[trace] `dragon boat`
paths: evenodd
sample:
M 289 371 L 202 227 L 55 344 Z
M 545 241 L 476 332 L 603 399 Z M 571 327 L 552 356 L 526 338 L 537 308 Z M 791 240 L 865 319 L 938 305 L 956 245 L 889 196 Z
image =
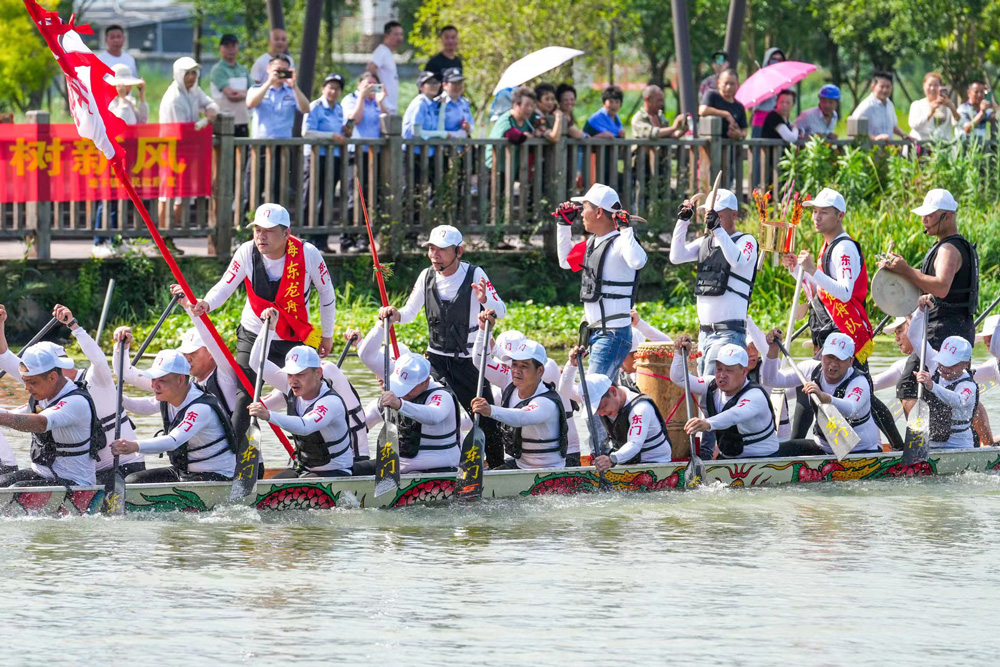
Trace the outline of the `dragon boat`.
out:
M 961 474 L 965 472 L 1000 472 L 1000 446 L 973 449 L 932 451 L 929 460 L 908 466 L 902 465 L 900 452 L 852 455 L 840 460 L 823 456 L 788 458 L 744 459 L 706 462 L 705 484 L 720 484 L 732 488 L 761 487 L 831 481 L 836 482 Z M 243 502 L 263 512 L 339 508 L 399 507 L 451 501 L 454 491 L 454 477 L 446 474 L 403 475 L 399 491 L 375 497 L 373 477 L 258 480 L 256 492 Z M 484 476 L 483 499 L 598 492 L 599 479 L 593 468 L 564 468 L 486 472 Z M 215 481 L 167 484 L 136 484 L 127 487 L 126 504 L 128 513 L 185 512 L 206 512 L 229 503 L 230 484 Z M 0 514 L 7 516 L 39 515 L 62 516 L 100 513 L 104 495 L 104 487 L 60 487 L 0 488 Z M 685 461 L 662 464 L 625 466 L 608 471 L 607 477 L 616 493 L 630 493 L 685 489 Z

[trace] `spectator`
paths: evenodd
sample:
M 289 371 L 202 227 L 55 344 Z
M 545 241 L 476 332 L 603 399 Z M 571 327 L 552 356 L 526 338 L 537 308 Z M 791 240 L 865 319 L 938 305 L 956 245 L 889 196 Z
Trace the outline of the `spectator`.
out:
M 530 122 L 535 110 L 537 99 L 533 90 L 525 86 L 521 86 L 514 90 L 511 100 L 512 104 L 511 109 L 502 114 L 492 128 L 490 134 L 490 139 L 505 139 L 510 143 L 514 145 L 512 158 L 514 171 L 512 177 L 516 180 L 519 175 L 520 158 L 519 147 L 533 134 L 534 129 Z M 485 161 L 487 168 L 493 168 L 493 145 L 486 146 Z M 500 172 L 506 171 L 506 160 L 502 155 L 497 167 Z
M 712 56 L 712 61 L 711 65 L 713 70 L 712 74 L 703 79 L 699 87 L 699 99 L 703 98 L 707 91 L 717 90 L 717 81 L 719 74 L 729 68 L 728 54 L 724 51 L 715 51 Z
M 342 104 L 348 126 L 352 127 L 351 139 L 377 139 L 381 137 L 381 115 L 390 113 L 385 103 L 387 93 L 381 84 L 377 75 L 366 70 L 360 75 L 357 90 L 346 96 Z M 357 251 L 365 253 L 368 249 L 367 234 L 345 233 L 341 239 L 341 252 Z M 361 148 L 361 154 L 357 158 L 357 171 L 362 174 L 368 174 L 370 155 L 367 144 Z M 348 146 L 349 152 L 356 153 L 354 144 Z
M 454 69 L 462 70 L 462 60 L 458 52 L 459 38 L 458 29 L 452 25 L 447 25 L 438 32 L 441 44 L 441 51 L 430 59 L 423 70 L 432 72 L 438 80 L 443 81 L 445 70 Z
M 668 124 L 663 113 L 665 94 L 659 86 L 649 84 L 643 91 L 643 107 L 632 116 L 631 124 L 633 137 L 639 139 L 678 138 L 686 132 L 687 126 L 684 115 L 678 114 L 672 124 Z
M 623 100 L 623 91 L 617 86 L 608 86 L 602 92 L 602 108 L 598 109 L 588 120 L 583 129 L 586 135 L 597 138 L 624 138 L 624 131 L 621 120 L 618 116 Z
M 556 94 L 560 110 L 563 113 L 565 125 L 565 133 L 570 137 L 576 139 L 582 139 L 584 135 L 581 129 L 576 126 L 575 118 L 573 113 L 577 98 L 576 88 L 569 84 L 563 83 L 557 87 Z
M 838 109 L 841 96 L 839 88 L 831 83 L 822 87 L 819 93 L 819 99 L 818 106 L 802 112 L 793 123 L 793 127 L 798 130 L 801 135 L 806 138 L 816 135 L 823 136 L 830 140 L 838 139 L 835 129 L 839 119 Z
M 195 127 L 199 129 L 214 121 L 219 109 L 218 105 L 199 87 L 200 66 L 193 58 L 184 56 L 173 62 L 173 80 L 161 99 L 159 110 L 159 120 L 160 124 L 171 123 L 195 123 Z M 165 229 L 169 227 L 170 221 L 167 217 L 167 197 L 160 196 L 158 212 L 160 228 Z M 174 199 L 173 218 L 175 224 L 179 224 L 182 214 L 183 198 L 178 197 Z M 167 245 L 173 251 L 181 254 L 173 245 L 172 240 L 168 238 Z M 206 118 L 199 119 L 203 111 Z
M 542 83 L 534 88 L 537 99 L 537 107 L 532 121 L 535 128 L 535 136 L 546 138 L 551 144 L 560 141 L 564 124 L 564 115 L 558 107 L 555 87 L 547 83 Z
M 395 20 L 387 22 L 384 26 L 383 42 L 374 50 L 371 60 L 366 67 L 368 71 L 376 74 L 384 87 L 385 93 L 384 107 L 392 114 L 396 114 L 398 110 L 399 82 L 397 69 L 393 54 L 402 44 L 404 40 L 404 31 L 401 23 Z
M 346 142 L 344 131 L 344 112 L 338 101 L 344 89 L 344 78 L 338 74 L 331 74 L 324 79 L 321 96 L 310 103 L 309 111 L 303 119 L 302 136 L 318 143 L 332 144 L 335 158 L 341 158 L 341 147 Z M 317 182 L 315 204 L 315 226 L 323 226 L 324 202 L 333 207 L 333 194 L 339 184 L 342 198 L 346 196 L 350 199 L 351 192 L 342 181 L 341 159 L 333 159 L 332 184 L 327 188 L 327 167 L 329 160 L 325 159 L 328 147 L 321 145 L 318 151 L 319 159 L 316 169 Z M 304 147 L 303 199 L 308 205 L 312 201 L 310 194 L 312 145 L 308 144 Z M 327 249 L 328 236 L 315 234 L 306 239 L 323 252 Z
M 751 121 L 752 128 L 751 135 L 754 138 L 762 137 L 764 120 L 770 112 L 776 108 L 777 100 L 777 95 L 762 100 L 755 108 Z M 765 52 L 763 63 L 763 69 L 775 63 L 786 61 L 785 53 L 780 48 L 772 47 Z
M 978 141 L 985 142 L 988 137 L 988 127 L 991 125 L 996 128 L 998 105 L 987 98 L 987 87 L 982 81 L 973 81 L 967 88 L 967 101 L 958 107 L 961 128 L 965 135 L 973 138 Z
M 230 33 L 221 36 L 219 49 L 220 59 L 213 67 L 210 73 L 210 93 L 222 112 L 230 114 L 234 117 L 235 129 L 235 137 L 249 137 L 249 114 L 246 102 L 247 93 L 252 84 L 249 72 L 245 66 L 237 62 L 239 47 L 238 38 Z
M 286 57 L 290 69 L 294 69 L 294 61 L 287 49 L 288 45 L 288 38 L 285 30 L 278 28 L 270 31 L 269 36 L 269 50 L 257 58 L 253 64 L 250 71 L 252 79 L 257 85 L 261 85 L 268 79 L 269 73 L 269 66 L 272 60 L 277 56 L 281 55 Z
M 422 71 L 417 79 L 418 94 L 411 102 L 404 113 L 402 125 L 402 137 L 411 139 L 416 138 L 430 138 L 436 136 L 438 121 L 438 105 L 435 100 L 441 92 L 441 83 L 434 73 L 429 71 Z M 420 154 L 419 146 L 414 146 L 414 154 Z M 433 147 L 428 153 L 433 156 Z
M 131 72 L 137 75 L 138 71 L 135 57 L 123 51 L 126 39 L 124 28 L 120 25 L 114 24 L 105 28 L 105 50 L 100 51 L 97 56 L 104 64 L 113 69 L 116 64 L 123 64 L 129 66 Z
M 727 69 L 720 74 L 717 80 L 717 90 L 709 90 L 701 101 L 698 112 L 700 116 L 717 116 L 723 119 L 722 128 L 722 135 L 734 140 L 739 140 L 746 137 L 747 120 L 746 111 L 743 105 L 734 98 L 739 85 L 738 77 L 735 71 L 731 69 Z
M 463 96 L 464 88 L 464 77 L 462 71 L 457 68 L 449 68 L 444 71 L 444 94 L 437 99 L 439 104 L 438 121 L 438 129 L 447 132 L 448 138 L 465 138 L 471 136 L 474 126 L 474 122 L 469 101 Z
M 942 75 L 933 71 L 926 74 L 923 81 L 924 98 L 915 101 L 911 104 L 909 112 L 910 137 L 919 141 L 948 141 L 954 138 L 956 124 L 959 119 L 959 113 L 950 97 L 950 91 L 942 85 Z
M 907 136 L 898 126 L 896 113 L 891 99 L 893 87 L 891 74 L 876 71 L 871 80 L 870 93 L 855 109 L 849 118 L 859 118 L 863 117 L 868 119 L 868 131 L 872 141 L 881 141 L 890 140 L 894 134 L 906 140 Z
M 779 92 L 777 96 L 775 109 L 769 112 L 765 118 L 761 130 L 761 139 L 780 139 L 790 143 L 798 142 L 798 131 L 792 128 L 789 121 L 791 109 L 795 103 L 797 96 L 793 90 L 787 89 Z
M 268 78 L 262 85 L 251 88 L 246 95 L 246 106 L 254 111 L 253 138 L 291 138 L 296 110 L 304 114 L 309 112 L 310 104 L 308 99 L 297 86 L 296 73 L 290 66 L 290 60 L 285 55 L 278 55 L 272 59 L 268 67 Z

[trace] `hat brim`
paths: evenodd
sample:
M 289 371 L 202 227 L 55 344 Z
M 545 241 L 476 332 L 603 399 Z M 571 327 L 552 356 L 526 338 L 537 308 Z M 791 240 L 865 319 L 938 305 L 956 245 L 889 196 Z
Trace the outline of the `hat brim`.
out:
M 504 357 L 511 361 L 518 360 L 534 360 L 543 365 L 544 366 L 547 361 L 547 357 L 543 360 L 538 359 L 532 355 L 526 354 L 520 354 L 517 352 L 512 352 L 508 353 L 504 353 Z
M 836 357 L 842 361 L 846 361 L 850 359 L 855 355 L 851 354 L 845 357 L 841 357 L 839 351 L 823 349 L 821 352 L 821 356 L 826 356 L 828 355 Z
M 175 349 L 181 354 L 192 354 L 204 347 L 206 347 L 203 342 L 200 344 L 196 344 L 192 342 L 185 341 L 182 345 Z
M 914 209 L 913 208 L 911 212 L 916 215 L 921 217 L 929 215 L 941 210 L 952 210 L 950 209 L 941 209 L 941 208 L 928 205 L 923 205 L 919 207 Z
M 933 361 L 940 366 L 950 367 L 959 363 L 971 361 L 968 359 L 961 359 L 949 352 L 938 352 L 934 357 Z
M 389 390 L 399 398 L 401 399 L 411 392 L 427 378 L 416 382 L 408 382 L 398 381 L 390 384 Z
M 174 371 L 170 371 L 159 369 L 151 369 L 143 372 L 142 373 L 144 376 L 150 379 L 158 379 L 171 374 L 181 374 Z
M 65 370 L 71 369 L 75 367 L 73 360 L 68 357 L 58 356 L 56 358 L 56 367 Z
M 132 76 L 133 77 L 118 77 L 116 76 L 109 80 L 110 84 L 115 86 L 122 85 L 127 85 L 132 86 L 142 84 L 144 83 L 144 80 L 140 78 Z
M 422 246 L 425 247 L 432 245 L 439 248 L 456 247 L 462 244 L 461 243 L 457 244 L 451 243 L 446 243 L 429 240 L 423 243 Z
M 322 367 L 307 366 L 303 366 L 296 363 L 290 363 L 292 364 L 287 364 L 279 370 L 279 372 L 287 375 L 291 375 L 300 373 L 311 368 L 320 368 Z
M 883 333 L 887 335 L 894 335 L 897 330 L 908 322 L 905 317 L 900 317 L 895 320 L 883 329 Z
M 288 228 L 290 226 L 287 224 L 274 222 L 268 219 L 264 219 L 260 220 L 255 219 L 252 224 L 255 226 L 258 226 L 267 229 L 278 227 L 284 227 Z

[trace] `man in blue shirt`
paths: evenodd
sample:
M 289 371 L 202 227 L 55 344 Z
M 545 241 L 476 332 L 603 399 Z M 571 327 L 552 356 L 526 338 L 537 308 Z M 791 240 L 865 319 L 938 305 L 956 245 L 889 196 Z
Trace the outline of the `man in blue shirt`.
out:
M 324 79 L 321 97 L 311 103 L 309 112 L 304 118 L 301 136 L 316 142 L 319 147 L 316 167 L 312 165 L 312 145 L 305 145 L 304 152 L 303 197 L 306 204 L 305 225 L 317 228 L 326 226 L 326 217 L 333 221 L 337 211 L 334 205 L 333 195 L 338 184 L 341 184 L 341 196 L 350 196 L 341 180 L 341 150 L 339 146 L 345 143 L 343 110 L 338 101 L 344 86 L 344 78 L 338 74 L 331 74 Z M 332 182 L 328 185 L 326 176 L 328 163 L 326 143 L 335 144 L 332 174 Z M 306 238 L 318 248 L 324 250 L 327 246 L 327 236 L 315 234 Z M 310 196 L 311 177 L 315 167 L 316 187 L 315 197 Z M 325 214 L 323 208 L 324 200 L 330 203 L 332 210 Z M 315 216 L 313 219 L 311 203 L 315 200 Z
M 602 108 L 597 111 L 589 118 L 584 127 L 584 133 L 594 138 L 624 138 L 624 131 L 621 120 L 618 116 L 623 100 L 623 91 L 617 86 L 607 86 L 602 93 Z

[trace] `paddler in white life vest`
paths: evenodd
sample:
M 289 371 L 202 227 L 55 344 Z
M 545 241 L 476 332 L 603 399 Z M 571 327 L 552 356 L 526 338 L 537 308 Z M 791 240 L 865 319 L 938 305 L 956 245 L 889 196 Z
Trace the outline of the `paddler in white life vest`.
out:
M 14 411 L 0 410 L 0 425 L 19 431 L 31 433 L 31 468 L 11 472 L 0 477 L 0 487 L 61 485 L 68 486 L 87 486 L 96 484 L 96 462 L 99 450 L 106 444 L 103 430 L 91 397 L 85 388 L 66 378 L 63 372 L 74 364 L 67 358 L 60 358 L 47 346 L 33 345 L 24 351 L 19 363 L 20 376 L 29 395 L 28 404 Z
M 486 417 L 492 417 L 502 424 L 503 446 L 508 457 L 502 467 L 511 469 L 554 468 L 565 467 L 568 446 L 566 418 L 561 398 L 553 386 L 547 385 L 542 381 L 548 357 L 543 347 L 537 342 L 526 339 L 505 355 L 510 359 L 509 385 L 503 386 L 499 405 L 493 406 L 483 398 L 473 399 L 472 411 Z
M 871 413 L 871 383 L 853 364 L 855 342 L 845 334 L 838 332 L 828 335 L 818 359 L 811 359 L 798 362 L 798 368 L 808 380 L 803 386 L 794 369 L 782 369 L 776 342 L 781 336 L 780 330 L 774 330 L 767 335 L 769 349 L 762 368 L 761 376 L 764 383 L 775 388 L 786 388 L 802 386 L 805 394 L 815 394 L 821 403 L 833 405 L 855 430 L 861 440 L 851 452 L 882 452 L 880 435 Z M 783 451 L 795 452 L 795 456 L 825 453 L 829 454 L 833 451 L 819 427 L 817 422 L 813 424 L 813 439 L 795 439 L 782 444 Z M 812 442 L 819 447 L 819 452 L 811 447 Z
M 459 464 L 461 435 L 458 400 L 452 391 L 432 378 L 430 363 L 424 357 L 411 353 L 400 355 L 396 361 L 389 381 L 390 391 L 382 392 L 379 405 L 395 410 L 399 436 L 400 473 L 427 472 L 454 472 Z M 354 475 L 373 475 L 375 468 L 375 460 L 356 463 Z
M 697 270 L 695 290 L 699 327 L 698 350 L 702 355 L 698 363 L 698 372 L 703 375 L 713 375 L 715 359 L 723 345 L 732 344 L 746 348 L 746 318 L 755 280 L 758 260 L 758 244 L 753 235 L 736 231 L 739 207 L 735 194 L 725 189 L 718 189 L 713 211 L 706 212 L 705 224 L 708 233 L 690 242 L 686 239 L 697 199 L 685 200 L 680 209 L 672 238 L 669 259 L 675 265 L 697 261 Z
M 714 431 L 720 458 L 745 458 L 775 456 L 780 449 L 768 391 L 763 386 L 749 379 L 749 358 L 746 350 L 736 345 L 728 344 L 719 349 L 714 375 L 701 377 L 690 374 L 686 364 L 687 353 L 674 354 L 670 372 L 671 381 L 679 386 L 684 387 L 684 374 L 688 373 L 691 393 L 699 397 L 705 418 L 690 414 L 684 429 L 689 435 Z M 689 336 L 681 334 L 676 341 L 676 350 L 689 350 L 694 347 Z
M 236 443 L 231 425 L 218 400 L 190 381 L 190 366 L 182 354 L 175 350 L 167 349 L 157 354 L 150 369 L 144 373 L 152 380 L 153 397 L 141 398 L 123 397 L 124 405 L 129 412 L 137 414 L 161 414 L 164 435 L 136 440 L 119 439 L 112 443 L 112 452 L 119 455 L 140 453 L 145 455 L 167 453 L 171 466 L 149 469 L 128 475 L 126 483 L 172 483 L 182 481 L 227 481 L 233 478 L 236 462 Z
M 478 325 L 478 315 L 482 309 L 493 310 L 499 320 L 506 316 L 506 308 L 483 269 L 460 260 L 464 251 L 462 233 L 455 227 L 444 225 L 434 228 L 425 244 L 431 265 L 420 273 L 402 310 L 390 306 L 380 309 L 379 318 L 390 317 L 390 322 L 406 324 L 413 321 L 423 308 L 428 322 L 429 344 L 426 353 L 435 379 L 445 383 L 452 389 L 465 411 L 471 411 L 471 400 L 477 396 L 478 370 L 472 361 L 471 352 Z M 503 465 L 503 452 L 499 445 L 499 426 L 489 419 L 481 419 L 480 424 L 486 436 L 487 445 L 485 456 L 490 467 Z M 492 401 L 492 393 L 487 386 L 482 394 Z
M 584 196 L 571 198 L 571 203 L 563 203 L 556 212 L 557 228 L 557 252 L 560 268 L 576 271 L 570 260 L 572 245 L 572 223 L 577 215 L 582 218 L 584 231 L 590 234 L 581 264 L 581 285 L 580 298 L 583 303 L 585 321 L 589 324 L 589 354 L 588 371 L 616 378 L 631 347 L 630 311 L 635 303 L 639 281 L 639 272 L 647 262 L 646 253 L 635 237 L 634 231 L 629 225 L 629 216 L 623 211 L 617 192 L 606 185 L 595 182 Z
M 291 349 L 286 356 L 286 361 L 277 378 L 272 377 L 269 381 L 279 393 L 249 406 L 249 414 L 279 427 L 293 435 L 296 451 L 296 467 L 276 473 L 275 478 L 328 477 L 350 476 L 354 461 L 354 444 L 344 401 L 324 377 L 320 357 L 313 348 L 303 345 Z M 285 415 L 276 411 L 280 408 L 285 408 Z
M 358 356 L 363 365 L 371 371 L 376 378 L 380 387 L 384 387 L 384 331 L 381 323 L 377 322 L 357 346 Z M 363 418 L 367 429 L 371 432 L 382 423 L 383 414 L 379 403 L 380 397 L 376 396 L 365 405 Z M 411 352 L 408 347 L 403 341 L 396 341 L 401 356 Z M 395 358 L 390 347 L 389 372 L 394 370 Z M 463 427 L 471 427 L 471 420 L 466 424 L 468 417 L 463 410 L 461 414 Z M 361 331 L 352 329 L 345 334 L 345 339 L 354 334 L 361 335 Z
M 256 210 L 253 225 L 253 240 L 243 243 L 236 251 L 224 276 L 208 293 L 191 308 L 191 315 L 196 318 L 220 307 L 243 284 L 247 297 L 236 336 L 236 360 L 253 385 L 257 373 L 249 364 L 251 348 L 263 325 L 259 316 L 268 308 L 276 307 L 280 314 L 275 340 L 271 342 L 269 359 L 280 366 L 284 363 L 284 357 L 291 348 L 303 343 L 316 348 L 321 357 L 330 354 L 336 314 L 335 291 L 325 262 L 320 251 L 311 244 L 291 235 L 288 211 L 278 204 L 263 204 Z M 248 406 L 253 397 L 240 383 L 237 387 L 238 396 L 233 411 L 233 426 L 238 439 L 242 443 L 249 424 Z M 310 323 L 308 306 L 311 289 L 318 291 L 320 307 L 318 328 Z

